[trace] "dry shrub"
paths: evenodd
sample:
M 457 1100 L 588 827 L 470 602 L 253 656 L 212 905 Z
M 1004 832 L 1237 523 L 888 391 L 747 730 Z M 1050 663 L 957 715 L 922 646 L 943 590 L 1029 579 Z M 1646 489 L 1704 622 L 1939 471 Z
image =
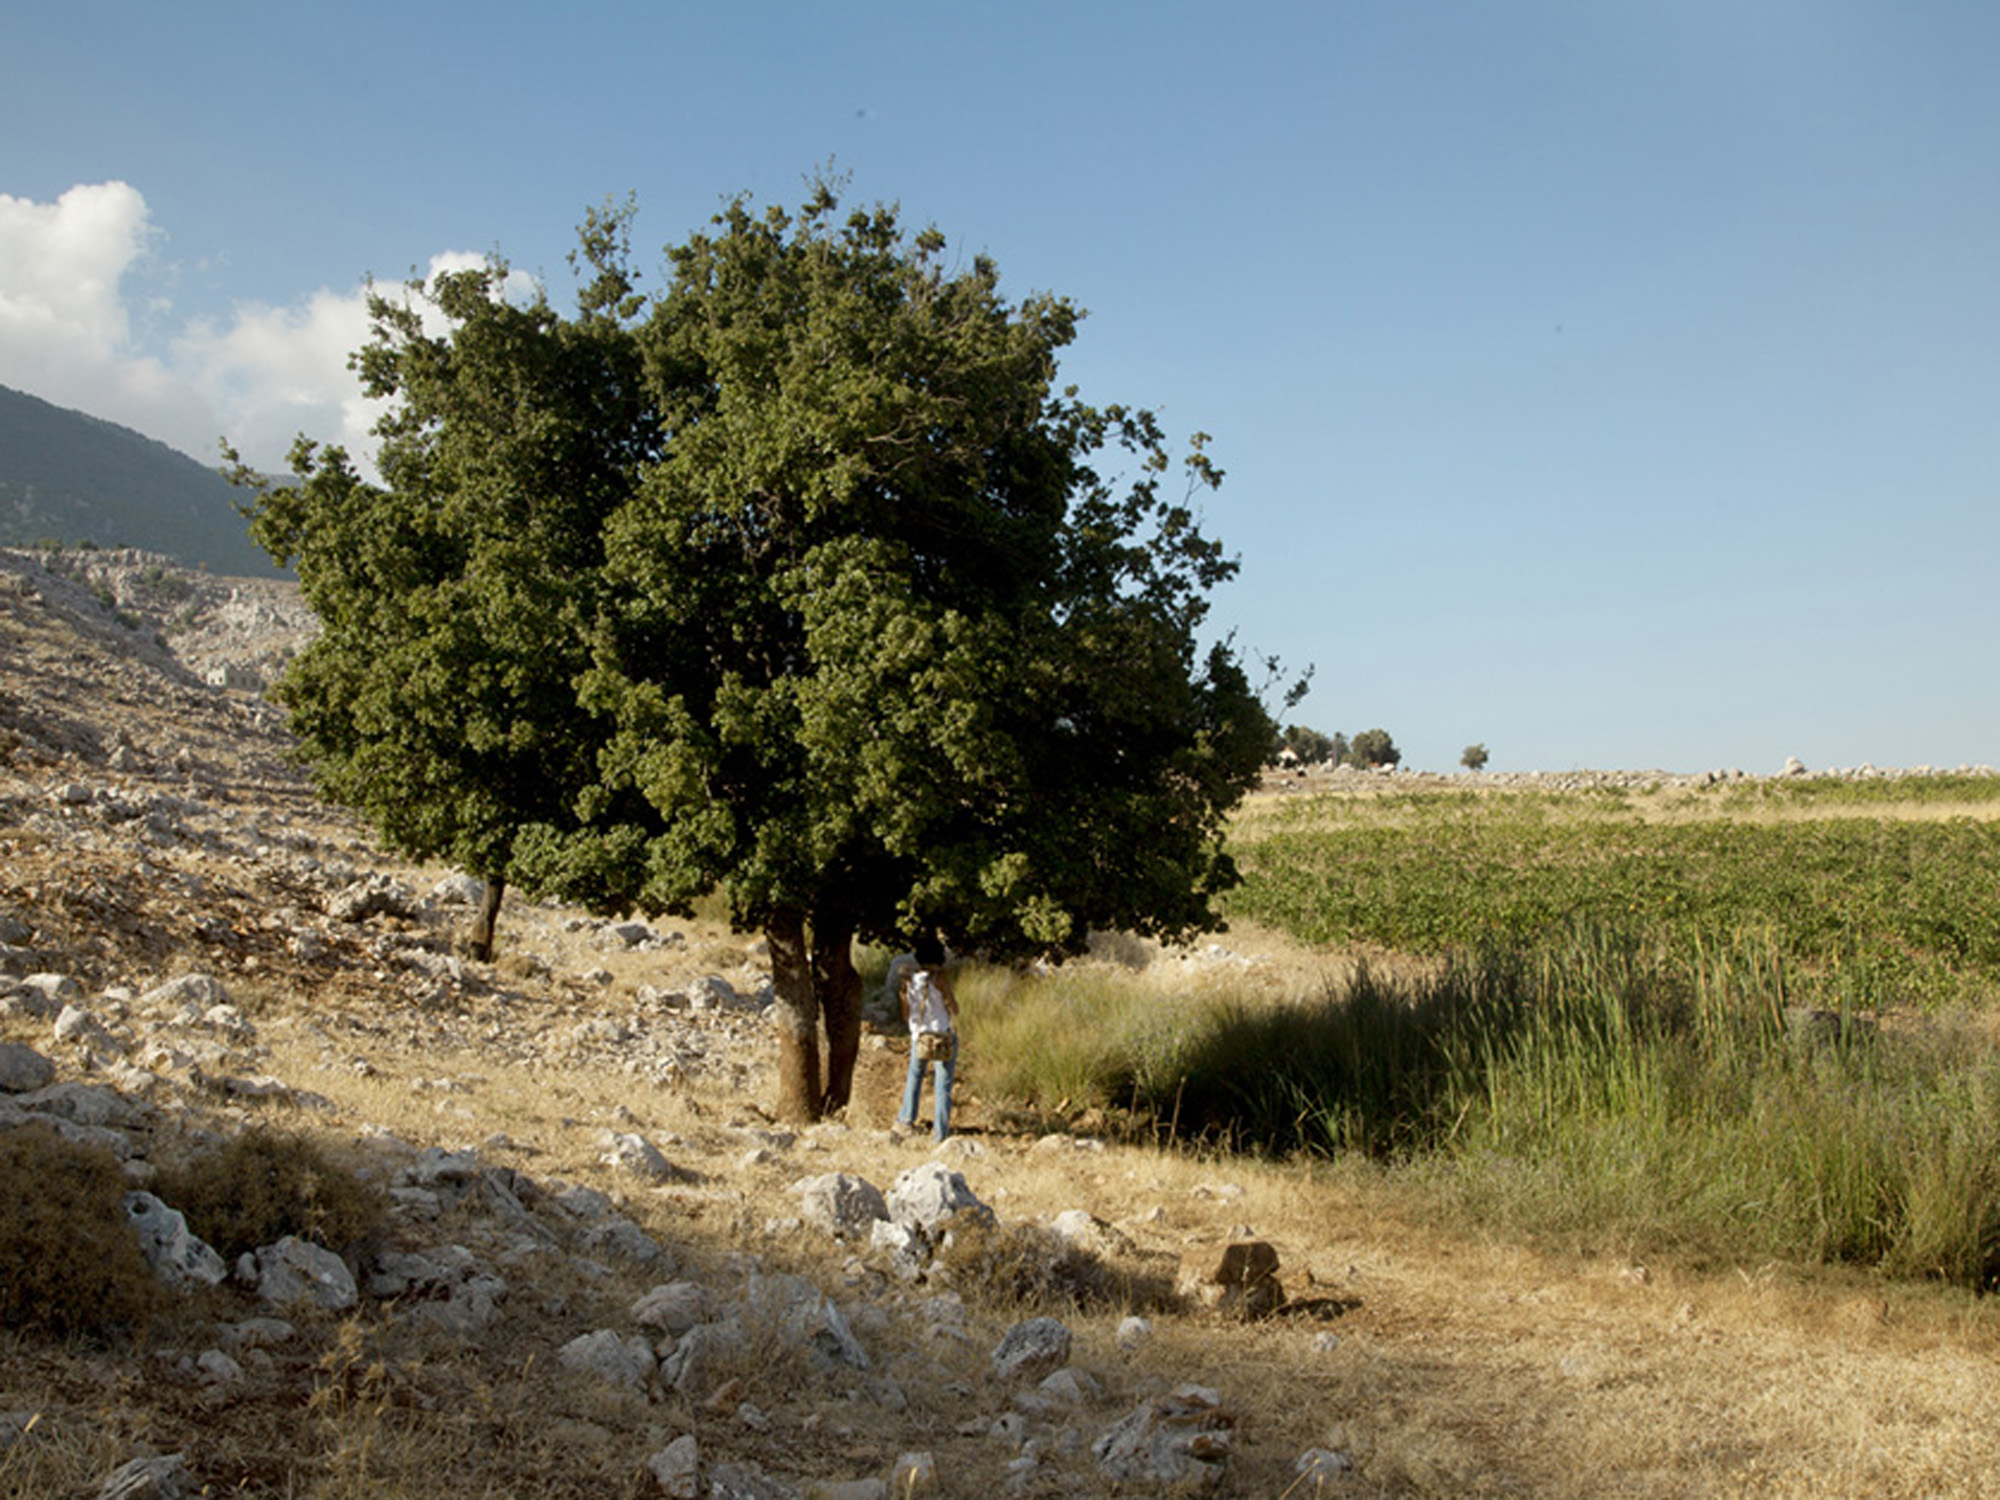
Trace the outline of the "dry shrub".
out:
M 967 1301 L 998 1312 L 1091 1311 L 1164 1307 L 1172 1303 L 1170 1282 L 1164 1278 L 1137 1273 L 1101 1259 L 1053 1231 L 1027 1223 L 972 1224 L 954 1227 L 940 1257 L 953 1285 Z
M 121 1203 L 128 1186 L 116 1160 L 104 1150 L 71 1143 L 45 1127 L 36 1125 L 0 1133 L 0 1234 L 0 1324 L 62 1334 L 106 1334 L 142 1326 L 157 1304 L 159 1292 Z
M 388 1207 L 382 1190 L 331 1160 L 311 1139 L 255 1126 L 212 1151 L 161 1170 L 157 1195 L 184 1214 L 191 1229 L 227 1259 L 295 1235 L 342 1253 L 377 1237 Z

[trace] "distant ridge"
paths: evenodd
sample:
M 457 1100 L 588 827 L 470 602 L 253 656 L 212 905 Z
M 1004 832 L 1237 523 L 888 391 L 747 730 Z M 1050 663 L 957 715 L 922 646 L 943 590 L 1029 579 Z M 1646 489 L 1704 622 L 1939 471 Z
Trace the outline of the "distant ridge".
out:
M 269 557 L 248 538 L 246 522 L 233 506 L 243 496 L 214 470 L 139 432 L 0 385 L 0 545 L 35 546 L 55 542 L 70 546 L 132 547 L 166 555 L 183 564 L 227 576 L 280 576 Z

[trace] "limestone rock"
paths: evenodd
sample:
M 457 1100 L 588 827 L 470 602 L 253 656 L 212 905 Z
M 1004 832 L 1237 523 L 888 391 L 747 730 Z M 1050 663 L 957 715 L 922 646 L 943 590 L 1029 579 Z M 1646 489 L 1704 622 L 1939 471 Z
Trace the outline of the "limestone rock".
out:
M 679 1180 L 683 1175 L 656 1146 L 642 1135 L 612 1131 L 606 1133 L 604 1151 L 600 1159 L 604 1164 L 620 1168 L 655 1182 L 669 1182 Z
M 655 1286 L 635 1301 L 629 1311 L 633 1321 L 641 1327 L 677 1337 L 710 1318 L 710 1298 L 705 1288 L 694 1281 L 681 1281 Z
M 217 1286 L 227 1277 L 227 1265 L 215 1250 L 191 1232 L 183 1215 L 149 1192 L 137 1191 L 126 1194 L 122 1202 L 148 1264 L 157 1277 L 175 1287 Z
M 357 1285 L 344 1262 L 330 1251 L 289 1235 L 272 1246 L 260 1249 L 244 1259 L 251 1261 L 257 1293 L 274 1306 L 288 1306 L 304 1301 L 332 1311 L 346 1311 L 358 1303 Z
M 929 1161 L 910 1168 L 899 1175 L 886 1198 L 887 1216 L 899 1223 L 912 1224 L 933 1237 L 961 1214 L 970 1222 L 992 1223 L 994 1212 L 973 1193 L 962 1175 L 939 1162 Z
M 655 1364 L 653 1353 L 647 1341 L 639 1336 L 622 1337 L 612 1330 L 605 1329 L 579 1336 L 566 1344 L 558 1351 L 558 1359 L 566 1368 L 592 1375 L 611 1384 L 642 1390 L 654 1372 Z
M 845 1173 L 832 1173 L 810 1179 L 800 1185 L 801 1215 L 808 1223 L 840 1238 L 852 1241 L 868 1239 L 874 1223 L 891 1218 L 889 1206 L 880 1190 L 862 1178 Z
M 46 1087 L 54 1078 L 54 1065 L 31 1047 L 15 1043 L 2 1043 L 0 1047 L 0 1093 L 16 1094 L 29 1093 Z
M 1070 1331 L 1059 1319 L 1038 1317 L 1015 1324 L 992 1353 L 991 1364 L 994 1375 L 1001 1380 L 1037 1379 L 1062 1367 L 1068 1362 L 1072 1339 Z
M 1142 1404 L 1098 1438 L 1091 1449 L 1101 1471 L 1112 1480 L 1204 1488 L 1220 1482 L 1230 1449 L 1233 1419 L 1223 1412 L 1213 1392 L 1185 1385 L 1173 1393 Z
M 700 1500 L 700 1457 L 698 1441 L 693 1434 L 686 1434 L 675 1439 L 659 1452 L 649 1458 L 647 1465 L 662 1493 L 671 1500 Z
M 1275 1249 L 1262 1240 L 1239 1240 L 1224 1244 L 1195 1247 L 1183 1253 L 1176 1281 L 1176 1292 L 1204 1309 L 1249 1318 L 1265 1316 L 1284 1304 L 1285 1295 L 1277 1274 L 1279 1259 Z
M 182 1500 L 185 1459 L 180 1453 L 161 1457 L 142 1457 L 131 1460 L 108 1476 L 97 1493 L 97 1500 Z

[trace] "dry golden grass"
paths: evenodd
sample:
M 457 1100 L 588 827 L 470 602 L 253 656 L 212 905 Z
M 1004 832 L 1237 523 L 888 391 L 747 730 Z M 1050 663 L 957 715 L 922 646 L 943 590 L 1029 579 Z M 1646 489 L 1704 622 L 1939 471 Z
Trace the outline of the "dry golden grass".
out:
M 310 1134 L 335 1152 L 382 1131 L 414 1146 L 479 1147 L 488 1162 L 603 1189 L 673 1254 L 670 1274 L 619 1266 L 599 1279 L 546 1256 L 510 1266 L 507 1310 L 491 1333 L 473 1341 L 368 1313 L 314 1323 L 231 1393 L 155 1373 L 202 1348 L 212 1308 L 165 1320 L 142 1348 L 91 1349 L 0 1337 L 0 1412 L 38 1414 L 31 1439 L 0 1446 L 0 1495 L 84 1496 L 133 1450 L 188 1451 L 198 1472 L 255 1495 L 397 1500 L 654 1494 L 643 1460 L 681 1432 L 697 1432 L 709 1457 L 756 1460 L 774 1471 L 844 1478 L 886 1474 L 901 1451 L 935 1450 L 949 1497 L 1003 1494 L 1011 1449 L 983 1433 L 1008 1402 L 985 1360 L 1019 1307 L 982 1304 L 974 1287 L 966 1338 L 935 1337 L 907 1293 L 871 1291 L 841 1246 L 785 1229 L 801 1178 L 847 1170 L 885 1187 L 931 1145 L 887 1132 L 903 1070 L 898 1050 L 870 1042 L 849 1116 L 756 1163 L 748 1159 L 774 1093 L 768 1040 L 742 1090 L 699 1079 L 663 1086 L 634 1077 L 615 1055 L 521 1057 L 502 1042 L 630 1013 L 636 987 L 754 966 L 755 946 L 711 923 L 684 924 L 685 950 L 606 954 L 563 925 L 568 913 L 524 905 L 507 910 L 500 970 L 517 995 L 470 997 L 440 1011 L 374 1003 L 366 974 L 308 987 L 267 963 L 241 980 L 270 1074 L 330 1099 L 332 1110 L 215 1102 L 211 1119 L 260 1120 Z M 973 1046 L 963 1061 L 950 1160 L 1007 1222 L 1039 1223 L 1078 1207 L 1119 1228 L 1133 1247 L 1113 1260 L 1134 1287 L 1159 1282 L 1188 1244 L 1251 1233 L 1275 1244 L 1297 1313 L 1249 1326 L 1153 1312 L 1157 1337 L 1131 1354 L 1115 1342 L 1122 1306 L 1059 1310 L 1076 1333 L 1075 1360 L 1106 1385 L 1074 1425 L 1094 1436 L 1144 1397 L 1191 1379 L 1217 1389 L 1240 1425 L 1225 1494 L 1284 1496 L 1303 1448 L 1337 1446 L 1357 1459 L 1357 1496 L 1979 1496 L 2000 1472 L 2000 1321 L 1976 1299 L 1842 1274 L 1700 1273 L 1500 1244 L 1363 1166 L 1229 1160 L 1114 1143 L 1090 1150 L 1009 1133 Z M 582 1328 L 623 1325 L 625 1307 L 652 1282 L 684 1275 L 728 1284 L 743 1254 L 807 1274 L 864 1317 L 856 1331 L 906 1399 L 888 1407 L 811 1376 L 775 1341 L 757 1342 L 719 1377 L 739 1382 L 726 1404 L 622 1395 L 554 1368 L 553 1351 Z M 1278 998 L 1318 988 L 1350 962 L 1243 927 L 1218 940 L 1235 958 L 1194 963 L 1135 944 L 1113 944 L 1095 962 L 1167 1007 L 1211 985 Z M 610 1128 L 647 1134 L 689 1178 L 649 1187 L 603 1163 L 603 1134 Z M 1074 1493 L 1087 1464 L 1053 1467 L 1038 1494 Z M 9 1020 L 0 1036 L 48 1047 L 45 1028 Z M 735 1416 L 746 1399 L 769 1419 L 760 1433 Z

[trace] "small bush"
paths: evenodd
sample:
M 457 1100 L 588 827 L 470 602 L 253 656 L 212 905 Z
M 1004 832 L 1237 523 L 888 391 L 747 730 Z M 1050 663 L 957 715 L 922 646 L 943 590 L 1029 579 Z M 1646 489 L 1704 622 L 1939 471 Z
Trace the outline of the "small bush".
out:
M 184 1214 L 191 1229 L 227 1259 L 271 1244 L 291 1234 L 340 1253 L 374 1238 L 387 1210 L 382 1191 L 332 1161 L 308 1138 L 254 1127 L 214 1151 L 161 1172 L 157 1194 Z
M 0 1267 L 0 1324 L 64 1335 L 113 1333 L 141 1326 L 157 1305 L 159 1291 L 121 1204 L 128 1186 L 115 1159 L 106 1151 L 75 1145 L 40 1125 L 0 1132 Z
M 952 1284 L 971 1303 L 1004 1313 L 1160 1309 L 1174 1305 L 1170 1276 L 1139 1273 L 1106 1261 L 1048 1229 L 1027 1223 L 955 1225 L 940 1258 Z
M 1106 1306 L 1111 1300 L 1112 1278 L 1104 1264 L 1055 1233 L 1030 1224 L 972 1224 L 953 1228 L 950 1241 L 940 1258 L 954 1285 L 971 1300 L 1003 1311 Z

